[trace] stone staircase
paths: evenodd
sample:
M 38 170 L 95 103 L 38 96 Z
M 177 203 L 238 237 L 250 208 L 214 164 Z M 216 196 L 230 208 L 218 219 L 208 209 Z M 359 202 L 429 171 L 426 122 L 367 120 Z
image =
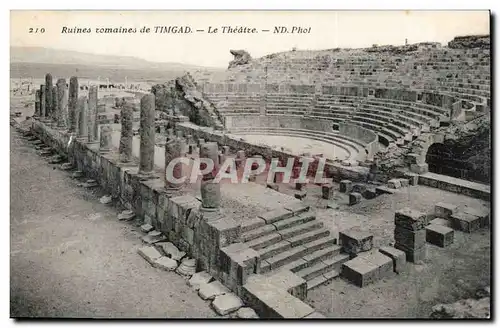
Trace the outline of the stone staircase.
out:
M 316 220 L 315 214 L 311 212 L 309 206 L 303 206 L 294 210 L 284 208 L 266 213 L 242 227 L 241 241 L 247 246 L 258 252 L 260 256 L 260 265 L 257 273 L 271 276 L 279 270 L 287 269 L 306 280 L 308 290 L 325 283 L 339 276 L 341 264 L 350 259 L 349 255 L 341 253 L 341 246 L 337 245 L 337 239 L 331 236 L 329 230 L 323 227 L 323 223 Z

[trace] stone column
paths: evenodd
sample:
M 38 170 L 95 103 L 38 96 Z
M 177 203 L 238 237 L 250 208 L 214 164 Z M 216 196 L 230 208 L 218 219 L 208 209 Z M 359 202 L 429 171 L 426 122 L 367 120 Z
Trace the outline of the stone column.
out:
M 34 116 L 39 117 L 40 117 L 40 90 L 35 90 L 35 111 Z
M 88 142 L 96 142 L 98 139 L 98 114 L 97 110 L 98 102 L 98 87 L 94 85 L 89 87 L 88 103 L 89 119 Z
M 209 142 L 201 144 L 200 149 L 200 158 L 204 158 L 211 159 L 214 164 L 214 169 L 210 172 L 206 174 L 202 177 L 201 186 L 202 210 L 207 211 L 215 211 L 219 209 L 220 203 L 220 184 L 213 181 L 219 169 L 219 161 L 218 146 L 216 142 Z
M 153 94 L 147 94 L 141 98 L 140 128 L 140 153 L 139 174 L 148 174 L 152 173 L 154 166 L 155 129 L 154 122 L 155 117 L 154 96 Z
M 133 134 L 133 105 L 128 102 L 121 108 L 121 133 L 119 149 L 119 158 L 120 162 L 127 163 L 131 161 L 132 156 Z
M 52 107 L 51 116 L 50 118 L 57 123 L 57 117 L 58 101 L 57 90 L 57 86 L 53 86 L 52 89 L 52 104 L 51 109 Z
M 57 122 L 57 126 L 63 128 L 67 127 L 66 126 L 66 121 L 64 111 L 67 110 L 67 100 L 65 96 L 66 94 L 66 80 L 63 78 L 57 80 L 56 87 L 57 106 L 55 109 L 55 114 L 56 112 L 55 118 Z
M 46 108 L 45 101 L 46 103 L 45 92 L 45 87 L 42 83 L 42 85 L 40 85 L 40 94 L 39 92 L 40 98 L 40 117 L 41 119 L 45 119 L 46 113 Z
M 52 75 L 48 72 L 45 77 L 45 95 L 46 117 L 51 118 L 52 118 L 52 114 L 53 108 L 52 109 L 53 104 L 52 95 L 53 95 L 52 90 L 53 84 L 52 79 Z
M 108 125 L 101 125 L 100 128 L 100 151 L 101 153 L 105 153 L 111 151 L 112 141 L 112 130 L 110 126 Z
M 87 141 L 88 135 L 88 103 L 86 95 L 78 98 L 78 112 L 79 116 L 78 123 L 78 128 L 77 137 L 80 138 L 85 138 Z
M 165 180 L 165 188 L 168 194 L 171 194 L 178 190 L 182 187 L 182 184 L 171 181 L 167 175 L 167 168 L 169 163 L 173 160 L 177 158 L 181 157 L 181 145 L 178 138 L 174 138 L 165 143 L 165 170 L 164 174 Z M 178 163 L 172 168 L 171 173 L 173 178 L 178 179 L 183 176 L 183 167 L 182 163 Z
M 73 133 L 76 132 L 77 126 L 77 112 L 78 92 L 79 88 L 78 81 L 77 77 L 74 76 L 70 78 L 69 90 L 68 101 L 68 112 L 69 128 L 69 132 Z

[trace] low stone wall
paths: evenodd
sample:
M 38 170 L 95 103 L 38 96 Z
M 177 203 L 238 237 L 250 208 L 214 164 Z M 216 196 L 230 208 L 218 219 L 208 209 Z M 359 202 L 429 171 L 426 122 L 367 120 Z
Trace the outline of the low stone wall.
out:
M 424 175 L 420 175 L 418 179 L 418 184 L 452 192 L 465 195 L 470 197 L 484 200 L 491 201 L 490 191 L 483 188 L 478 188 L 479 184 L 462 180 L 460 184 L 454 183 L 450 181 L 446 181 L 446 176 L 444 177 L 445 179 L 439 179 Z
M 378 135 L 374 132 L 368 129 L 355 125 L 341 122 L 343 123 L 339 123 L 339 133 L 343 135 L 360 141 L 364 145 L 367 152 L 367 157 L 371 160 L 378 151 L 379 144 L 378 143 Z
M 222 212 L 205 212 L 200 205 L 200 200 L 189 194 L 167 194 L 163 180 L 157 173 L 146 177 L 140 174 L 136 163 L 120 163 L 116 152 L 100 153 L 98 143 L 87 143 L 82 140 L 72 138 L 68 132 L 55 128 L 50 124 L 34 119 L 30 130 L 41 139 L 43 143 L 53 148 L 56 152 L 65 157 L 88 178 L 96 180 L 105 192 L 109 193 L 119 206 L 133 211 L 138 221 L 150 224 L 157 230 L 168 236 L 168 240 L 197 261 L 197 271 L 206 271 L 236 294 L 246 300 L 252 306 L 258 306 L 257 311 L 263 317 L 288 318 L 300 318 L 310 316 L 322 316 L 300 299 L 273 285 L 269 285 L 275 295 L 276 302 L 270 302 L 257 293 L 252 299 L 248 299 L 249 291 L 244 286 L 249 276 L 255 273 L 259 257 L 258 253 L 240 243 L 241 225 L 232 218 L 225 218 Z M 281 298 L 289 304 L 290 311 L 280 311 Z M 292 311 L 296 308 L 307 309 L 299 314 Z M 247 257 L 252 251 L 255 257 Z
M 180 123 L 176 125 L 183 135 L 191 135 L 196 138 L 219 143 L 221 145 L 229 146 L 233 153 L 243 149 L 248 156 L 260 154 L 266 159 L 278 158 L 285 164 L 289 158 L 297 158 L 296 155 L 286 152 L 268 148 L 270 147 L 253 144 L 235 137 L 225 135 L 223 132 L 214 130 L 210 128 L 199 127 L 199 126 L 189 123 Z M 343 166 L 339 163 L 326 162 L 325 167 L 325 176 L 338 182 L 344 179 L 346 179 L 357 182 L 366 181 L 368 173 L 367 170 L 358 170 L 348 166 Z

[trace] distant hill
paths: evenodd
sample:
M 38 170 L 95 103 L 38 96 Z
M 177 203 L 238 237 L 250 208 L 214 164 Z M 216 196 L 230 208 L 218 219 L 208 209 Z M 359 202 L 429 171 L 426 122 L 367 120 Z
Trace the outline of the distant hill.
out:
M 164 81 L 178 76 L 187 71 L 205 70 L 212 71 L 225 70 L 222 68 L 214 68 L 178 63 L 169 63 L 151 62 L 140 58 L 127 56 L 101 55 L 39 47 L 10 47 L 11 78 L 26 77 L 42 77 L 49 72 L 55 77 L 76 75 L 82 77 L 95 78 L 98 76 L 110 78 L 112 81 L 123 80 L 126 76 L 130 81 L 134 80 L 151 81 Z

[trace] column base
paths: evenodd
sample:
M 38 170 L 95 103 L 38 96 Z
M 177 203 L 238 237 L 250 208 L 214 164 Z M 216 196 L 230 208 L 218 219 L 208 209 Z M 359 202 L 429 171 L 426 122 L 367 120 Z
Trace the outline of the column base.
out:
M 140 181 L 143 181 L 155 179 L 159 179 L 159 176 L 156 176 L 153 171 L 149 172 L 139 172 L 137 175 L 137 176 Z

